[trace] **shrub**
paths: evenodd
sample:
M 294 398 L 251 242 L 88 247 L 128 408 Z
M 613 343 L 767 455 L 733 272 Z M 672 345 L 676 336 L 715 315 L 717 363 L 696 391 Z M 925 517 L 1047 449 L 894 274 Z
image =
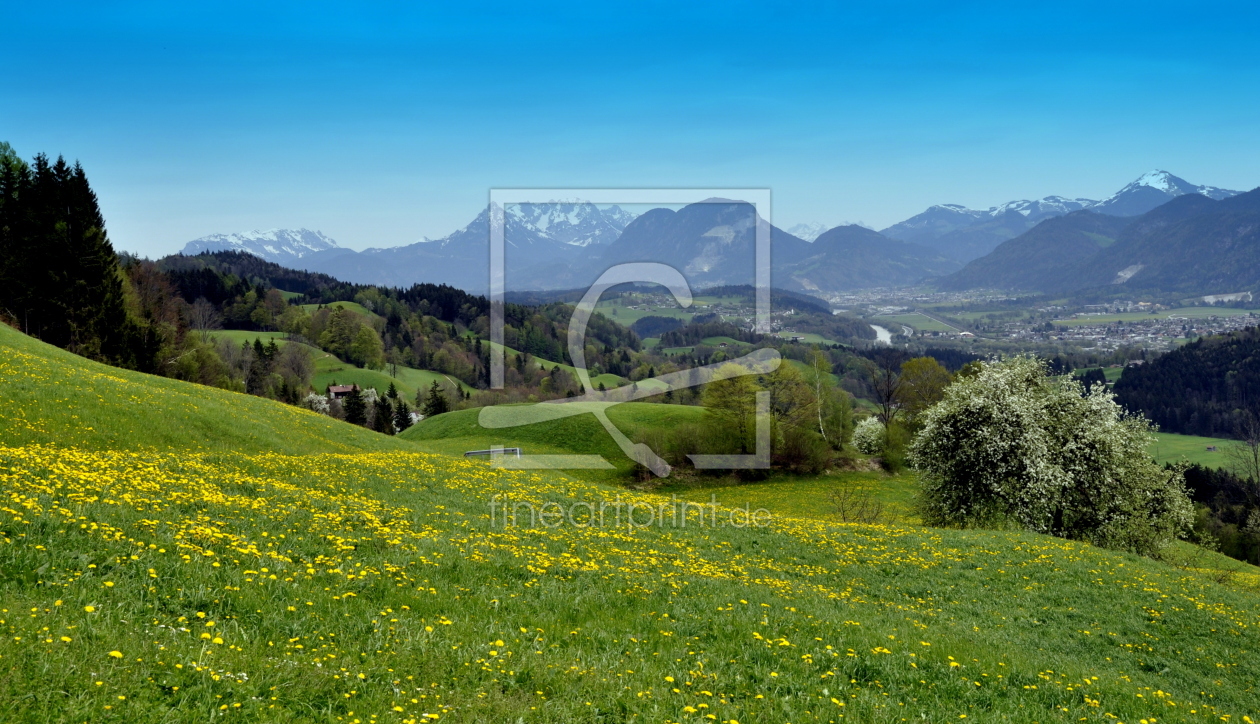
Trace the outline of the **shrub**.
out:
M 1152 555 L 1176 539 L 1191 523 L 1192 511 L 1179 469 L 1163 470 L 1146 455 L 1153 427 L 1141 416 L 1126 416 L 1108 392 L 1097 390 L 1085 396 L 1078 381 L 1048 378 L 1043 361 L 1023 356 L 984 366 L 978 375 L 961 379 L 947 389 L 941 402 L 923 414 L 923 427 L 912 443 L 909 460 L 920 470 L 923 514 L 927 524 L 955 526 L 986 526 L 1010 522 L 1028 530 L 1086 541 L 1097 545 Z
M 885 443 L 885 427 L 877 418 L 872 416 L 865 419 L 858 423 L 853 433 L 853 445 L 860 452 L 867 455 L 877 455 L 883 452 Z

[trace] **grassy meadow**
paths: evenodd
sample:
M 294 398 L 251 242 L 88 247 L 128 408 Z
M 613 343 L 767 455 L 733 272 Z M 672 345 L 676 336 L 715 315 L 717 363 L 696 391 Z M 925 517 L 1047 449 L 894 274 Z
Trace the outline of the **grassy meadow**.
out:
M 329 309 L 335 309 L 342 308 L 355 313 L 363 317 L 370 322 L 381 317 L 356 302 L 342 301 L 337 301 L 323 306 Z M 313 314 L 322 306 L 318 304 L 305 304 L 301 307 L 310 314 Z
M 426 392 L 434 381 L 447 387 L 457 387 L 461 390 L 472 390 L 467 384 L 452 376 L 438 372 L 398 366 L 396 376 L 391 376 L 387 370 L 374 370 L 358 367 L 320 350 L 315 350 L 315 374 L 312 378 L 312 385 L 316 390 L 323 391 L 331 384 L 356 384 L 363 388 L 374 388 L 383 394 L 393 382 L 400 394 L 410 403 L 416 399 L 417 392 Z
M 901 523 L 838 525 L 816 501 L 829 484 L 771 478 L 767 483 L 641 492 L 547 471 L 507 471 L 435 451 L 443 442 L 483 434 L 459 414 L 427 420 L 450 428 L 390 438 L 267 400 L 106 368 L 0 328 L 0 370 L 7 385 L 0 431 L 0 697 L 6 721 L 179 722 L 725 722 L 1248 722 L 1260 716 L 1260 600 L 1201 571 L 1023 532 L 937 530 Z M 914 487 L 905 478 L 856 473 L 892 505 Z M 619 425 L 658 424 L 661 405 L 623 405 Z M 745 525 L 735 506 L 771 509 L 759 526 Z M 672 495 L 707 501 L 714 494 L 716 507 L 674 506 Z
M 322 393 L 332 384 L 356 384 L 363 388 L 375 388 L 383 394 L 392 382 L 399 392 L 409 403 L 415 400 L 418 391 L 427 391 L 434 380 L 447 387 L 455 386 L 462 390 L 471 390 L 466 383 L 452 376 L 429 370 L 422 370 L 401 366 L 397 367 L 397 376 L 391 376 L 387 370 L 375 370 L 358 367 L 320 349 L 311 348 L 316 370 L 311 382 L 313 388 Z M 278 332 L 259 332 L 243 330 L 219 330 L 211 333 L 213 337 L 229 339 L 238 344 L 252 344 L 256 338 L 266 344 L 273 339 L 280 345 L 287 344 L 288 333 Z
M 1158 463 L 1186 461 L 1211 468 L 1225 467 L 1227 463 L 1225 448 L 1237 441 L 1221 438 L 1193 436 L 1159 432 L 1155 433 L 1156 441 L 1150 448 L 1150 452 Z M 1208 451 L 1207 447 L 1216 447 L 1216 451 Z

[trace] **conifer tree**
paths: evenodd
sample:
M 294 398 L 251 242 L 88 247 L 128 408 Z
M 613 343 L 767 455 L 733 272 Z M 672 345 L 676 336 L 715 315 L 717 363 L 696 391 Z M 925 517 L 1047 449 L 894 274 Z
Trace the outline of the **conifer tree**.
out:
M 394 425 L 398 432 L 402 432 L 412 426 L 411 413 L 410 408 L 404 400 L 399 399 L 395 404 L 394 413 Z
M 378 432 L 389 435 L 395 434 L 394 421 L 394 412 L 388 399 L 384 397 L 378 397 L 374 404 L 373 429 Z
M 0 166 L 0 254 L 5 272 L 0 280 L 0 311 L 29 334 L 82 355 L 125 366 L 146 368 L 153 362 L 142 358 L 155 352 L 152 346 L 138 343 L 139 327 L 128 318 L 124 304 L 123 281 L 118 259 L 108 239 L 97 200 L 80 165 L 70 166 L 61 158 L 51 164 L 45 155 L 37 156 L 29 167 L 6 156 Z
M 343 400 L 343 407 L 345 415 L 345 421 L 357 425 L 365 425 L 367 421 L 366 412 L 366 404 L 360 391 L 357 386 L 347 394 Z
M 437 381 L 434 380 L 431 386 L 423 407 L 422 413 L 426 418 L 445 413 L 449 410 L 449 404 L 446 397 Z

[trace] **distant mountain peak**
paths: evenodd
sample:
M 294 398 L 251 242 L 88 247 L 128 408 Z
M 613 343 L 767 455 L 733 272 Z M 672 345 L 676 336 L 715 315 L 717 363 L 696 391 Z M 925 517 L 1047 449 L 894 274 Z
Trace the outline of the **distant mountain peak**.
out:
M 1092 205 L 1089 209 L 1107 214 L 1121 216 L 1134 216 L 1142 214 L 1176 197 L 1188 194 L 1200 194 L 1214 200 L 1220 200 L 1237 195 L 1240 192 L 1209 186 L 1193 184 L 1164 170 L 1156 169 L 1144 174 L 1109 197 Z
M 1174 176 L 1170 172 L 1157 169 L 1148 172 L 1132 183 L 1131 186 L 1148 186 L 1166 192 L 1173 192 L 1173 189 L 1182 186 L 1189 186 L 1185 181 Z
M 799 223 L 785 230 L 790 234 L 796 237 L 811 242 L 831 227 L 821 222 L 815 222 L 811 223 Z
M 188 242 L 181 253 L 185 255 L 196 255 L 204 252 L 231 251 L 246 252 L 275 263 L 286 264 L 318 252 L 341 248 L 336 241 L 319 231 L 302 228 L 294 230 L 274 228 L 266 230 L 258 230 L 225 234 L 213 234 Z

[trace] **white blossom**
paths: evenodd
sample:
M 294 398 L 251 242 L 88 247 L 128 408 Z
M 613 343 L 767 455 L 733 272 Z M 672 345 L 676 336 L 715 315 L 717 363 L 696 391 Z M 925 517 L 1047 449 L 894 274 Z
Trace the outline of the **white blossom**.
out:
M 856 449 L 863 454 L 870 455 L 877 455 L 882 453 L 885 445 L 885 427 L 876 417 L 872 416 L 865 419 L 858 423 L 853 433 L 852 440 Z
M 1107 546 L 1151 554 L 1173 541 L 1190 523 L 1191 508 L 1179 470 L 1167 471 L 1152 463 L 1147 451 L 1153 428 L 1143 417 L 1125 415 L 1110 393 L 1100 389 L 1085 397 L 1079 381 L 1049 378 L 1041 360 L 1022 356 L 986 365 L 978 375 L 958 380 L 948 388 L 942 401 L 923 414 L 923 427 L 911 444 L 910 459 L 920 472 L 926 520 L 931 523 L 957 526 L 1014 524 L 1029 530 L 1080 539 Z

